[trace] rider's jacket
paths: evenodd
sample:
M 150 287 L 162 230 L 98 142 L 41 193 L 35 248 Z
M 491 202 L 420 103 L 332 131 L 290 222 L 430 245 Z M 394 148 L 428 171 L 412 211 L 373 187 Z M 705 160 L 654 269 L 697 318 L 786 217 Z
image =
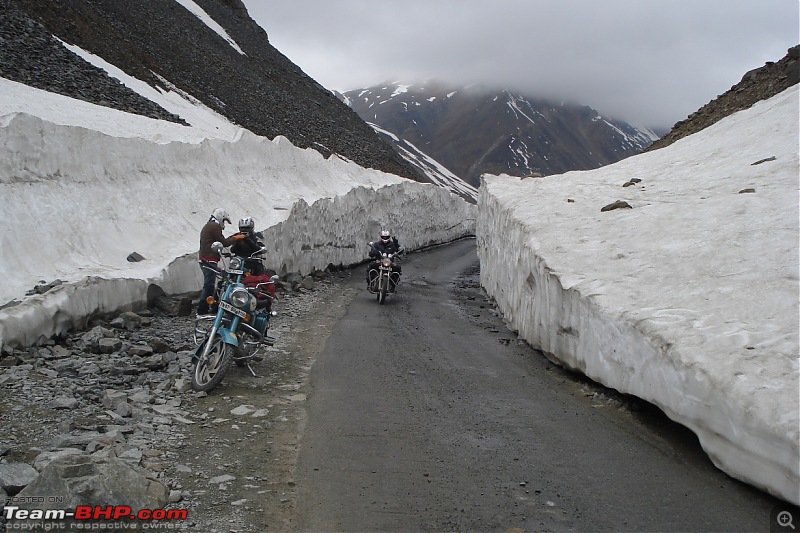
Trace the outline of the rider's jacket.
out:
M 375 258 L 380 257 L 383 253 L 392 254 L 396 253 L 400 248 L 400 246 L 396 237 L 393 237 L 389 242 L 385 243 L 381 240 L 375 241 L 373 245 L 370 249 L 369 256 Z
M 231 252 L 241 257 L 249 257 L 254 253 L 261 249 L 261 246 L 256 239 L 254 234 L 250 233 L 251 234 L 245 234 L 245 238 L 234 242 L 231 247 Z
M 198 256 L 199 260 L 204 261 L 202 260 L 217 262 L 220 260 L 220 255 L 212 250 L 212 244 L 217 241 L 221 242 L 225 246 L 231 246 L 236 240 L 232 237 L 224 238 L 222 227 L 212 216 L 200 231 L 200 246 Z
M 255 233 L 249 233 L 242 239 L 234 242 L 231 248 L 231 252 L 236 255 L 245 258 L 246 265 L 253 275 L 264 275 L 266 270 L 262 262 L 255 258 L 249 258 L 253 254 L 262 248 L 261 242 L 257 241 Z

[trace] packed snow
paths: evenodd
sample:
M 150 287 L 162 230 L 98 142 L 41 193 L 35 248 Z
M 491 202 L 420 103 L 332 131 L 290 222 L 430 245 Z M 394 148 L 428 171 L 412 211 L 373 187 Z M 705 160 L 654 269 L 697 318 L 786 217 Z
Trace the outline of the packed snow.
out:
M 508 325 L 531 344 L 567 366 L 617 390 L 643 398 L 660 407 L 668 416 L 693 430 L 715 464 L 730 475 L 796 504 L 800 503 L 800 398 L 798 344 L 798 85 L 666 148 L 635 156 L 604 168 L 537 179 L 484 175 L 480 189 L 477 235 L 482 285 L 496 301 Z M 617 200 L 627 201 L 631 208 L 600 211 Z
M 196 260 L 200 229 L 216 206 L 228 210 L 234 222 L 224 233 L 234 233 L 237 219 L 251 215 L 267 236 L 267 262 L 278 271 L 307 273 L 333 265 L 350 265 L 367 259 L 367 244 L 384 228 L 391 230 L 409 250 L 474 234 L 475 206 L 439 187 L 364 168 L 336 156 L 326 159 L 315 150 L 297 148 L 282 136 L 269 140 L 232 125 L 203 107 L 190 105 L 197 100 L 175 93 L 160 96 L 161 103 L 193 125 L 188 127 L 109 109 L 0 79 L 0 210 L 8 219 L 0 234 L 0 261 L 0 305 L 12 302 L 0 310 L 0 345 L 24 346 L 84 324 L 92 314 L 146 306 L 148 297 L 163 291 L 170 294 L 198 291 L 203 281 Z M 59 280 L 65 283 L 43 294 L 26 295 L 34 286 Z M 122 76 L 128 85 L 156 98 L 138 83 Z M 138 263 L 127 261 L 133 251 L 146 258 Z

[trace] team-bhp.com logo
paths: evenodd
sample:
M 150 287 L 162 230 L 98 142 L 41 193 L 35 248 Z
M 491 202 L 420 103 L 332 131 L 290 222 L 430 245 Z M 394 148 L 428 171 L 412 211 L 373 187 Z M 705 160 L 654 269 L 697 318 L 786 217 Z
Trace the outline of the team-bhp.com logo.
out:
M 37 528 L 49 530 L 66 529 L 65 521 L 69 521 L 78 529 L 110 529 L 109 525 L 103 523 L 106 527 L 100 528 L 100 521 L 118 521 L 113 529 L 131 528 L 154 529 L 160 529 L 164 528 L 173 529 L 177 522 L 186 520 L 188 516 L 188 511 L 184 509 L 142 509 L 135 511 L 130 507 L 122 505 L 112 506 L 92 506 L 86 505 L 76 506 L 74 510 L 60 509 L 23 509 L 18 506 L 6 505 L 3 509 L 3 517 L 7 521 L 4 527 L 7 531 L 16 529 L 23 530 L 32 528 L 34 522 L 38 522 Z

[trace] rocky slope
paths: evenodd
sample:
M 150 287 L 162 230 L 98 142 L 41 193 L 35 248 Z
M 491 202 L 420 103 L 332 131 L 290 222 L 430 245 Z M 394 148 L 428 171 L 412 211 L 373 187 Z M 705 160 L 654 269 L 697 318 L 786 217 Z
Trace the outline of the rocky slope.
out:
M 646 151 L 665 147 L 682 138 L 702 130 L 737 111 L 749 108 L 757 102 L 769 98 L 798 83 L 800 77 L 800 44 L 789 49 L 784 57 L 776 62 L 768 62 L 763 66 L 747 72 L 740 81 L 727 91 L 705 105 L 685 119 L 675 124 L 669 133 L 652 144 Z
M 90 330 L 78 331 L 27 350 L 3 350 L 0 359 L 0 501 L 26 509 L 70 509 L 77 505 L 117 505 L 188 512 L 186 519 L 170 522 L 171 528 L 202 532 L 290 530 L 294 501 L 294 465 L 305 418 L 304 403 L 309 370 L 326 336 L 355 293 L 338 283 L 338 276 L 349 277 L 349 272 L 317 274 L 315 281 L 285 285 L 274 308 L 279 312 L 269 332 L 279 340 L 264 352 L 264 360 L 253 364 L 256 377 L 245 368 L 231 366 L 221 386 L 210 393 L 195 393 L 189 388 L 194 322 L 192 318 L 175 316 L 159 307 L 138 314 L 124 313 L 111 320 L 95 320 Z M 116 529 L 158 528 L 159 522 L 113 521 L 106 526 Z M 0 514 L 0 529 L 34 525 L 29 521 L 9 520 L 4 524 Z M 40 526 L 58 528 L 65 521 L 39 520 Z
M 154 2 L 147 0 L 0 0 L 0 76 L 35 87 L 106 106 L 155 118 L 180 122 L 178 118 L 129 90 L 104 72 L 65 49 L 56 38 L 77 46 L 100 57 L 138 79 L 160 88 L 174 87 L 192 96 L 238 125 L 265 137 L 286 136 L 295 146 L 315 148 L 325 156 L 337 153 L 365 167 L 377 169 L 414 179 L 422 179 L 403 159 L 350 109 L 270 45 L 266 32 L 253 21 L 240 0 L 198 0 L 194 1 L 229 35 L 229 42 L 177 2 Z

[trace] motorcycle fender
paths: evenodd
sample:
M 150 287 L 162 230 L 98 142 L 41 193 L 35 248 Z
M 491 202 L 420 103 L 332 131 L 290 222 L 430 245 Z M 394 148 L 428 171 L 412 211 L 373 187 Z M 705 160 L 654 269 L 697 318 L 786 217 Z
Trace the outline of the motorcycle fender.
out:
M 238 339 L 237 335 L 226 328 L 219 328 L 217 333 L 222 337 L 223 342 L 233 345 L 238 347 Z M 193 359 L 199 359 L 204 350 L 207 340 L 207 336 L 197 347 L 194 353 Z
M 239 343 L 237 334 L 229 329 L 225 328 L 219 328 L 218 333 L 221 337 L 223 342 L 237 347 Z

